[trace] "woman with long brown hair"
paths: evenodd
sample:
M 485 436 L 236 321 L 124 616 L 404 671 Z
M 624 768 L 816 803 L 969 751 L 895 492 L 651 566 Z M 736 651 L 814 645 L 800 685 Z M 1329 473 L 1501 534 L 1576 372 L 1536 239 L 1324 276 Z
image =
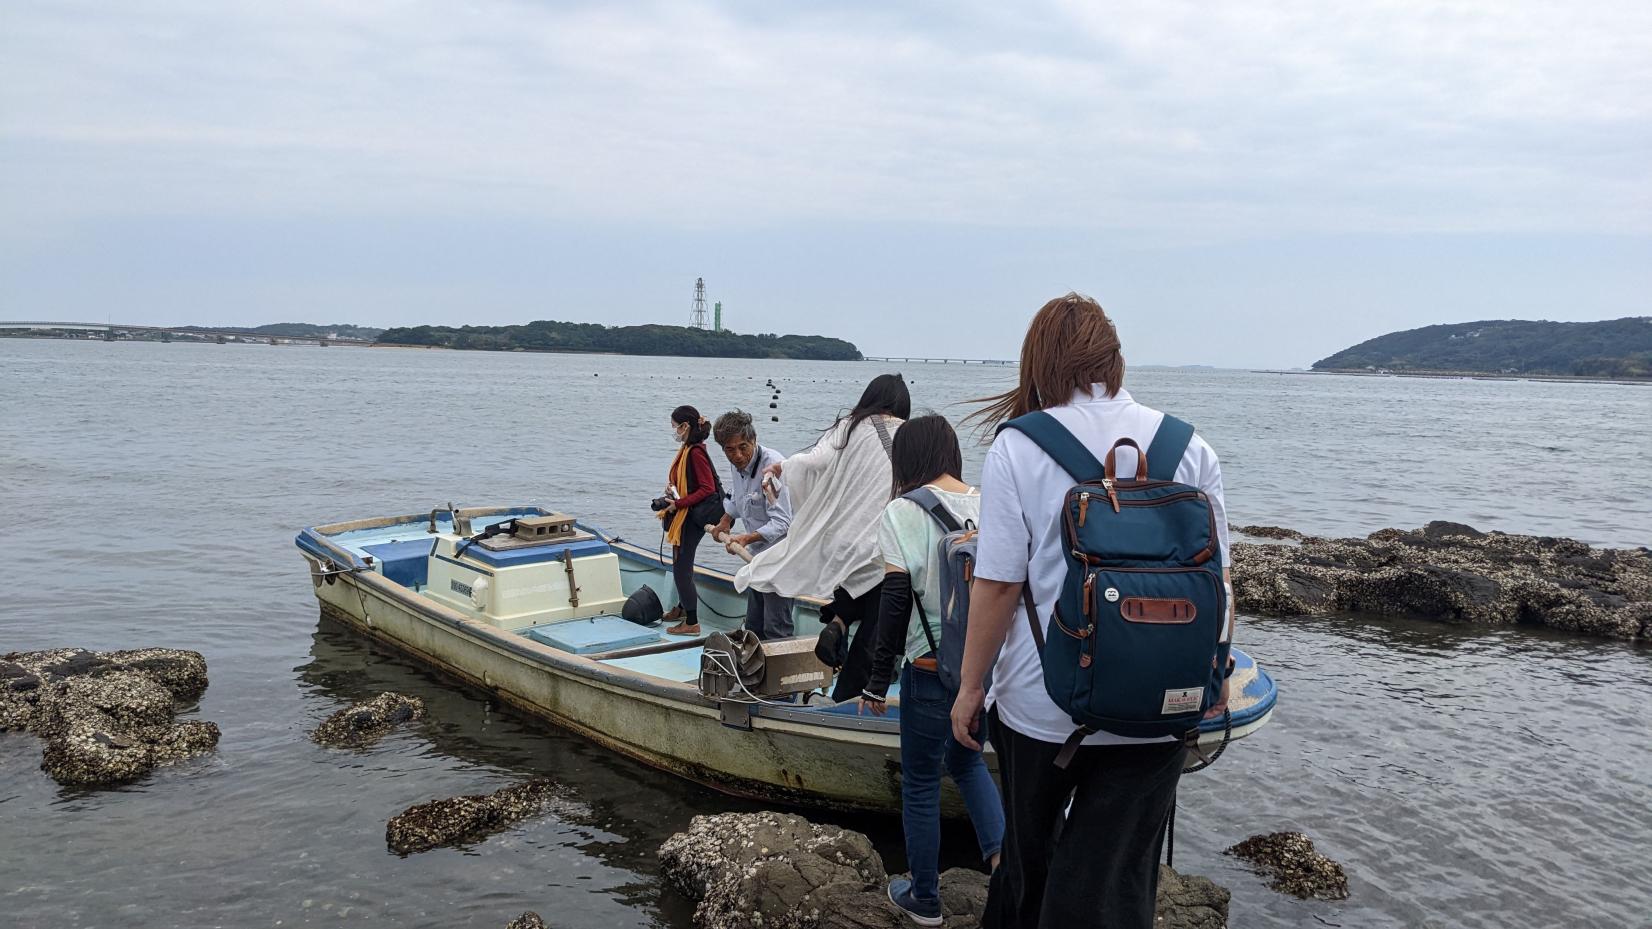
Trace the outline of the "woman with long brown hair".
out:
M 1057 706 L 1046 690 L 1040 652 L 1021 604 L 1025 591 L 1042 619 L 1054 609 L 1067 572 L 1058 518 L 1065 493 L 1077 480 L 1021 431 L 1003 430 L 996 438 L 983 466 L 980 529 L 960 692 L 951 711 L 953 736 L 964 746 L 979 748 L 982 709 L 986 706 L 985 732 L 997 755 L 1005 800 L 1006 829 L 1000 865 L 992 877 L 983 925 L 990 927 L 1152 927 L 1154 919 L 1158 856 L 1185 753 L 1179 740 L 1129 739 L 1100 730 L 1077 743 L 1072 719 Z M 990 427 L 1041 409 L 1099 459 L 1122 438 L 1148 448 L 1165 415 L 1138 403 L 1123 388 L 1125 364 L 1115 325 L 1095 300 L 1072 293 L 1046 303 L 1033 318 L 1022 347 L 1018 384 L 977 413 Z M 1176 468 L 1174 479 L 1206 493 L 1215 519 L 1223 566 L 1230 562 L 1219 462 L 1209 445 L 1194 435 Z M 1136 463 L 1127 446 L 1120 449 L 1119 473 L 1132 473 Z M 1076 746 L 1065 768 L 1055 762 L 1071 736 Z M 982 690 L 989 669 L 993 675 L 990 695 Z

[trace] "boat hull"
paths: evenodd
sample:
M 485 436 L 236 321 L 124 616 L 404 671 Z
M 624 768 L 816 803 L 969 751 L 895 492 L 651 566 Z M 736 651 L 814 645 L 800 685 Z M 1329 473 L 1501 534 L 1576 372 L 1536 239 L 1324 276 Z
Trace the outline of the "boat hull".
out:
M 758 707 L 707 698 L 693 685 L 557 649 L 462 613 L 390 579 L 329 538 L 328 534 L 407 521 L 399 520 L 367 520 L 302 533 L 297 542 L 310 566 L 317 599 L 326 615 L 512 707 L 586 737 L 607 748 L 718 791 L 763 802 L 802 805 L 850 811 L 899 811 L 900 804 L 899 725 L 895 719 L 771 703 Z M 670 558 L 604 535 L 618 559 L 626 595 L 646 583 L 671 597 Z M 743 615 L 744 602 L 728 574 L 698 564 L 694 570 L 704 615 L 732 628 Z M 1251 662 L 1248 673 L 1266 687 L 1267 702 L 1235 716 L 1232 736 L 1239 738 L 1267 723 L 1273 706 L 1272 682 Z M 818 602 L 802 601 L 797 616 L 800 633 L 818 625 Z M 962 801 L 949 783 L 943 793 L 943 810 L 950 816 L 963 815 Z M 1222 740 L 1221 731 L 1212 731 L 1203 740 L 1209 750 Z M 997 760 L 990 750 L 985 755 L 991 769 Z

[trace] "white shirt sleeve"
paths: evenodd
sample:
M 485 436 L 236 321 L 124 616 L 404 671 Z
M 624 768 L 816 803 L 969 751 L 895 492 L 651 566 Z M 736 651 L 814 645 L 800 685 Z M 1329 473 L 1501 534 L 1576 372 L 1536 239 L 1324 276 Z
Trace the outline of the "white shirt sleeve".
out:
M 1192 481 L 1181 481 L 1197 487 L 1207 495 L 1213 512 L 1221 558 L 1223 566 L 1231 568 L 1229 537 L 1229 528 L 1226 512 L 1222 476 L 1217 454 L 1202 437 L 1196 435 L 1183 462 L 1184 469 L 1191 463 L 1195 469 Z
M 985 459 L 981 481 L 981 507 L 975 576 L 997 581 L 1013 583 L 1026 581 L 1031 548 L 1031 537 L 1022 505 L 1019 489 L 1006 446 L 1006 441 L 1017 441 L 1018 434 L 1006 431 L 995 440 Z

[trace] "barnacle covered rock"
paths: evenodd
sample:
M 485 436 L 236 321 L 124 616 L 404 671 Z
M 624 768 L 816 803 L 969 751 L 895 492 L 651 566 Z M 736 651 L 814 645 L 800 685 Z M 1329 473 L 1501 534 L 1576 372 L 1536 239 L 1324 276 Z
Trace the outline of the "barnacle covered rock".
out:
M 1364 539 L 1301 538 L 1298 545 L 1234 543 L 1233 588 L 1239 610 L 1258 615 L 1321 615 L 1347 613 L 1402 616 L 1472 624 L 1538 624 L 1583 634 L 1628 639 L 1652 637 L 1652 552 L 1647 549 L 1596 549 L 1576 540 L 1480 532 L 1459 523 L 1435 522 L 1415 531 L 1384 529 Z M 1280 536 L 1274 527 L 1247 527 L 1247 534 Z
M 1255 864 L 1263 872 L 1273 878 L 1270 888 L 1304 899 L 1342 900 L 1348 897 L 1347 879 L 1341 866 L 1318 852 L 1311 839 L 1301 833 L 1279 832 L 1249 838 L 1228 849 L 1226 853 Z
M 319 744 L 337 747 L 359 748 L 373 743 L 401 723 L 421 719 L 425 714 L 424 702 L 418 698 L 390 692 L 385 692 L 370 700 L 357 703 L 330 716 L 311 733 L 311 739 Z
M 202 721 L 172 722 L 175 711 L 197 700 L 207 687 L 206 660 L 196 652 L 156 648 L 109 652 L 63 649 L 9 654 L 0 659 L 0 729 L 26 729 L 46 739 L 41 767 L 61 784 L 83 786 L 113 785 L 138 779 L 157 765 L 212 751 L 220 736 L 216 724 Z
M 480 839 L 504 829 L 518 821 L 553 811 L 569 816 L 585 816 L 583 808 L 565 798 L 562 789 L 551 781 L 537 779 L 508 787 L 488 795 L 470 795 L 441 799 L 410 807 L 387 822 L 386 841 L 391 850 L 404 855 Z

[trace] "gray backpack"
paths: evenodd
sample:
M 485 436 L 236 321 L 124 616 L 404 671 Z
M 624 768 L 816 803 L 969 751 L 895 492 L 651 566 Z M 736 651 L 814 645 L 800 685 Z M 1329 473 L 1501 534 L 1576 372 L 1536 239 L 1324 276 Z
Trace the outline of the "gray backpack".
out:
M 960 688 L 962 663 L 966 639 L 970 596 L 970 584 L 973 578 L 978 532 L 972 520 L 961 525 L 930 488 L 921 487 L 903 495 L 903 499 L 916 503 L 934 518 L 946 534 L 939 544 L 938 558 L 939 618 L 940 639 L 938 644 L 923 603 L 921 590 L 914 590 L 914 600 L 926 639 L 937 660 L 939 678 L 949 693 L 956 694 Z

